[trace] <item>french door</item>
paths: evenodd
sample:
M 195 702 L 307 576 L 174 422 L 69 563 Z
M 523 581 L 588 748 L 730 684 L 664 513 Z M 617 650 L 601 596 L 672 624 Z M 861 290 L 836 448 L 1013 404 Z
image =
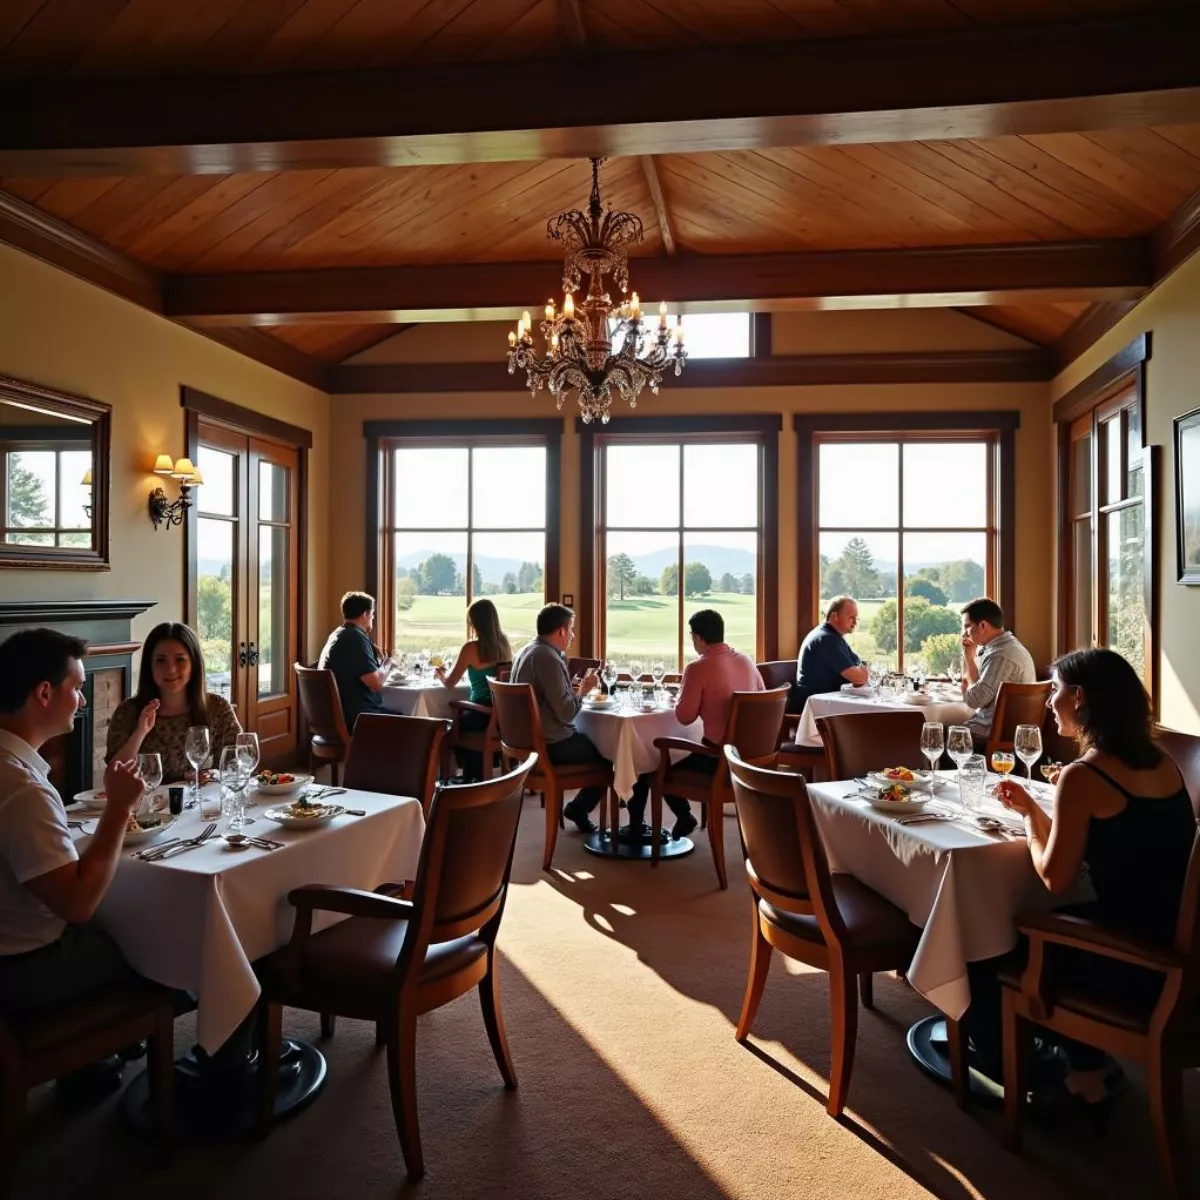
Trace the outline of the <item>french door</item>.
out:
M 190 611 L 202 645 L 209 690 L 224 695 L 236 708 L 243 727 L 259 734 L 263 763 L 280 763 L 294 755 L 297 743 L 298 709 L 293 664 L 299 657 L 298 604 L 299 452 L 296 448 L 203 420 L 198 422 L 196 460 L 205 482 L 197 489 L 189 574 Z

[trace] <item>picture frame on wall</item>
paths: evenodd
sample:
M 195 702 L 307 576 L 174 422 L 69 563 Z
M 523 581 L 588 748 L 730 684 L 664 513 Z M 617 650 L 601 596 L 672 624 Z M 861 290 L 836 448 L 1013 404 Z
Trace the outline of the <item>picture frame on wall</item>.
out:
M 1200 586 L 1200 407 L 1174 419 L 1176 526 L 1178 581 L 1182 585 Z

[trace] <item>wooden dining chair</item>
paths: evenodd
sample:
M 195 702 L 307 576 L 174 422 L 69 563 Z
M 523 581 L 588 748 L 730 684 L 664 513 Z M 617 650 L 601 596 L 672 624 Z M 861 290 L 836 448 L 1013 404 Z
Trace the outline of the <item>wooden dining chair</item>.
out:
M 797 660 L 793 658 L 785 660 L 774 660 L 755 664 L 767 690 L 773 690 L 782 686 L 787 686 L 789 690 L 788 702 L 781 727 L 779 739 L 780 748 L 786 743 L 794 744 L 797 728 L 802 715 L 803 704 L 796 705 Z
M 375 1022 L 386 1049 L 393 1114 L 408 1175 L 415 1179 L 425 1173 L 416 1099 L 416 1024 L 418 1015 L 442 1007 L 473 988 L 478 988 L 485 1030 L 506 1088 L 518 1086 L 501 1013 L 496 939 L 504 911 L 525 781 L 537 761 L 531 755 L 512 772 L 490 781 L 441 790 L 430 811 L 411 899 L 335 886 L 312 885 L 292 890 L 287 898 L 297 911 L 291 940 L 285 947 L 255 964 L 263 990 L 259 1011 L 261 1063 L 257 1130 L 264 1135 L 273 1118 L 284 1005 Z M 313 912 L 336 912 L 349 918 L 316 933 L 312 932 Z
M 0 1083 L 3 1108 L 0 1114 L 0 1195 L 8 1194 L 13 1169 L 20 1146 L 28 1091 L 36 1085 L 64 1076 L 144 1039 L 148 1045 L 148 1078 L 154 1127 L 161 1158 L 169 1158 L 173 1147 L 174 997 L 169 990 L 136 978 L 132 982 L 116 984 L 74 1002 L 41 1008 L 19 1015 L 0 1015 Z
M 1183 1070 L 1200 1066 L 1200 1017 L 1196 1004 L 1200 983 L 1200 839 L 1194 842 L 1173 943 L 1166 945 L 1133 936 L 1080 917 L 1050 911 L 1020 914 L 1015 926 L 1029 941 L 1027 966 L 1001 970 L 1005 1093 L 1004 1144 L 1011 1150 L 1019 1149 L 1023 1131 L 1028 1043 L 1035 1025 L 1099 1048 L 1114 1056 L 1143 1063 L 1157 1149 L 1170 1196 L 1187 1195 L 1182 1098 Z M 1066 980 L 1056 980 L 1053 954 L 1046 951 L 1053 945 L 1141 967 L 1163 976 L 1164 987 L 1156 1003 L 1140 1005 L 1103 996 Z
M 582 676 L 590 670 L 599 672 L 602 665 L 602 660 L 597 658 L 581 657 L 568 657 L 567 662 L 568 676 L 571 680 Z
M 1157 745 L 1175 762 L 1181 773 L 1198 820 L 1200 820 L 1200 737 L 1182 732 L 1160 727 L 1156 734 Z
M 309 750 L 309 765 L 314 774 L 324 765 L 329 765 L 332 784 L 337 787 L 339 780 L 339 764 L 345 761 L 351 738 L 346 725 L 337 684 L 331 670 L 314 667 L 307 667 L 297 662 L 293 665 L 297 678 L 301 710 L 310 733 Z
M 846 1101 L 855 1051 L 858 1005 L 854 984 L 857 976 L 863 1007 L 874 1008 L 872 972 L 907 969 L 917 946 L 919 931 L 901 910 L 849 874 L 832 874 L 815 822 L 805 781 L 795 774 L 771 770 L 745 762 L 733 746 L 725 746 L 724 757 L 731 780 L 752 903 L 752 948 L 745 995 L 734 1037 L 740 1042 L 749 1036 L 765 986 L 773 950 L 828 973 L 831 1009 L 831 1063 L 827 1113 L 839 1117 Z
M 653 741 L 661 756 L 651 791 L 652 852 L 651 866 L 658 866 L 664 795 L 674 795 L 699 804 L 707 818 L 707 828 L 720 890 L 727 889 L 723 811 L 724 802 L 733 800 L 728 769 L 720 748 L 681 737 L 660 737 Z M 723 742 L 736 746 L 745 761 L 774 764 L 779 731 L 788 697 L 788 687 L 780 687 L 769 691 L 733 693 Z M 716 771 L 712 775 L 672 763 L 672 751 L 702 755 L 716 760 Z
M 437 781 L 441 744 L 450 729 L 450 722 L 444 719 L 389 714 L 363 713 L 358 718 L 345 765 L 344 784 L 347 788 L 417 798 L 427 819 Z
M 559 830 L 563 823 L 564 791 L 594 786 L 606 789 L 606 799 L 601 802 L 602 819 L 609 806 L 608 798 L 613 786 L 613 766 L 605 760 L 569 765 L 554 765 L 550 760 L 532 684 L 490 680 L 490 686 L 499 729 L 501 755 L 507 765 L 524 760 L 533 752 L 538 756 L 527 782 L 528 789 L 542 796 L 545 812 L 545 833 L 543 869 L 550 870 Z M 618 811 L 614 796 L 611 811 Z
M 449 779 L 453 773 L 452 766 L 455 749 L 479 754 L 483 764 L 483 779 L 491 778 L 499 752 L 499 741 L 495 710 L 492 705 L 479 703 L 468 700 L 451 700 L 449 706 L 452 713 L 451 729 L 443 744 L 443 778 Z M 486 718 L 486 724 L 481 728 L 469 728 L 464 726 L 464 719 L 468 713 Z M 512 664 L 505 664 L 496 671 L 494 677 L 503 682 L 508 680 Z
M 829 780 L 852 780 L 887 767 L 924 765 L 920 747 L 925 714 L 918 710 L 908 711 L 897 710 L 874 713 L 841 714 L 817 718 L 816 724 L 823 743 Z
M 1017 726 L 1023 724 L 1030 724 L 1042 728 L 1047 713 L 1046 705 L 1053 688 L 1051 680 L 1029 684 L 1002 682 L 997 696 L 992 724 L 987 743 L 986 755 L 989 762 L 993 752 L 997 750 L 1012 750 Z

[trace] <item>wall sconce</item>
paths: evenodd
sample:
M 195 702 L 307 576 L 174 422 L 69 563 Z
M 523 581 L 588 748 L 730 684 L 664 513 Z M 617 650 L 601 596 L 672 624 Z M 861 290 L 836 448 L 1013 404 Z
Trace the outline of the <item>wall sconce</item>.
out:
M 84 474 L 81 480 L 81 486 L 88 489 L 92 487 L 93 481 L 91 467 Z M 92 515 L 92 506 L 90 502 L 83 505 L 83 510 L 90 521 Z
M 191 490 L 203 483 L 202 472 L 185 456 L 173 462 L 169 454 L 158 454 L 153 470 L 155 474 L 179 480 L 180 496 L 176 501 L 170 502 L 161 486 L 154 488 L 149 495 L 148 506 L 151 519 L 155 529 L 165 523 L 168 527 L 182 523 L 186 511 L 193 503 Z

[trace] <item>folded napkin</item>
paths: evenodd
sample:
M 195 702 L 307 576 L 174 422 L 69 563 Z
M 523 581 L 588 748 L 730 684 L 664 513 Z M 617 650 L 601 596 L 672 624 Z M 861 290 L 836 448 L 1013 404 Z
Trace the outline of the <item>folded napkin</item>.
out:
M 841 690 L 843 694 L 868 698 L 874 695 L 874 691 L 869 686 L 863 685 L 856 685 L 848 683 L 842 685 Z

